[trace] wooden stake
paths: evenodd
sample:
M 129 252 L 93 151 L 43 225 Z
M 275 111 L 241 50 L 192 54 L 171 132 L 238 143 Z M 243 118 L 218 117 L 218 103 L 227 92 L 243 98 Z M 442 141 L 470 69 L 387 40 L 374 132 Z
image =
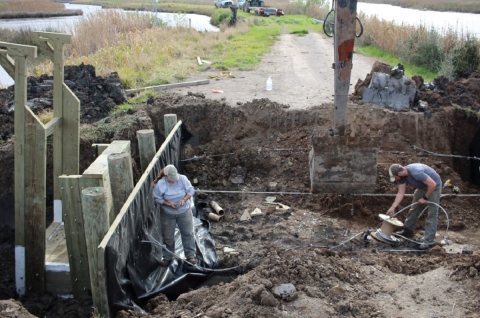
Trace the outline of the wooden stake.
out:
M 137 131 L 137 138 L 139 146 L 139 151 L 141 167 L 142 173 L 147 168 L 153 158 L 155 154 L 155 144 L 154 129 L 146 129 Z
M 164 115 L 164 122 L 165 136 L 168 136 L 172 130 L 173 128 L 177 123 L 177 115 L 175 114 L 168 114 Z
M 110 154 L 108 157 L 108 170 L 110 178 L 111 188 L 113 200 L 113 205 L 114 213 L 115 217 L 116 217 L 133 189 L 134 185 L 133 180 L 133 174 L 130 153 L 120 153 L 118 154 Z
M 99 286 L 98 263 L 98 248 L 99 244 L 108 230 L 109 226 L 109 213 L 107 205 L 107 191 L 101 187 L 91 187 L 82 190 L 82 206 L 84 218 L 84 226 L 86 241 L 90 277 L 92 292 L 93 305 L 98 311 L 102 306 L 101 300 L 102 298 Z

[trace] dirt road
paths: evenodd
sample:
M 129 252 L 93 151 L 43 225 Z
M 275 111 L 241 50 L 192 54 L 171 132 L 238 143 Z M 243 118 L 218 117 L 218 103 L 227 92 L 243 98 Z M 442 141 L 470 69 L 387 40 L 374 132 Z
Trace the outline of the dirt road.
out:
M 258 68 L 253 71 L 232 71 L 233 78 L 210 79 L 210 84 L 197 86 L 179 88 L 172 91 L 182 94 L 189 92 L 203 93 L 207 98 L 219 100 L 224 98 L 226 102 L 233 106 L 254 99 L 267 98 L 275 102 L 290 105 L 290 109 L 300 109 L 333 101 L 334 87 L 334 71 L 331 66 L 334 61 L 333 39 L 317 33 L 310 33 L 303 37 L 290 34 L 283 34 L 272 48 L 270 53 L 264 56 Z M 352 93 L 354 86 L 358 79 L 364 80 L 376 60 L 372 58 L 354 54 L 350 93 Z M 221 71 L 213 70 L 204 73 L 200 76 L 189 80 L 197 80 L 204 79 L 210 76 L 219 76 Z M 266 81 L 269 76 L 273 79 L 273 90 L 266 92 Z M 212 93 L 212 90 L 220 90 L 224 93 Z

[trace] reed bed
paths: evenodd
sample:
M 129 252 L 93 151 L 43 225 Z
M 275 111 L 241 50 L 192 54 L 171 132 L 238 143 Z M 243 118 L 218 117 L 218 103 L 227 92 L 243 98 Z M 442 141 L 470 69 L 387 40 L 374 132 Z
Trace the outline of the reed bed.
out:
M 363 23 L 365 32 L 362 37 L 356 39 L 356 45 L 363 46 L 374 46 L 397 57 L 401 60 L 415 65 L 423 67 L 427 70 L 450 78 L 459 76 L 466 71 L 473 71 L 477 70 L 480 64 L 480 42 L 473 36 L 466 32 L 459 32 L 452 28 L 446 28 L 439 30 L 422 25 L 418 26 L 404 25 L 397 25 L 390 21 L 380 19 L 376 16 L 366 17 L 362 13 L 359 16 Z
M 470 13 L 480 13 L 480 8 L 478 0 L 454 0 L 456 1 L 448 0 L 362 0 L 362 2 L 374 3 L 381 4 L 387 4 L 409 8 L 412 8 L 422 10 L 447 11 L 463 12 Z
M 224 23 L 221 27 L 223 32 L 206 33 L 180 26 L 172 27 L 157 25 L 147 14 L 135 13 L 126 14 L 112 9 L 103 11 L 99 14 L 86 17 L 80 22 L 73 33 L 71 45 L 67 46 L 65 52 L 67 57 L 66 64 L 77 65 L 81 63 L 94 65 L 98 75 L 105 76 L 112 72 L 118 72 L 125 88 L 141 87 L 176 82 L 187 78 L 199 70 L 196 59 L 197 55 L 214 62 L 219 62 L 222 56 L 227 50 L 229 39 L 249 30 L 247 23 L 238 22 L 236 28 L 227 28 Z M 35 74 L 51 73 L 52 65 L 50 61 L 37 66 L 34 70 Z

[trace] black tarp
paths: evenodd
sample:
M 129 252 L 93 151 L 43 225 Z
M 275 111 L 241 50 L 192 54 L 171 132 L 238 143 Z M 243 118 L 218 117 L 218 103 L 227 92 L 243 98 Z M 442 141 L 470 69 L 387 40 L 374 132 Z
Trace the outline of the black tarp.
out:
M 200 270 L 199 267 L 212 268 L 217 267 L 217 262 L 214 242 L 209 233 L 209 222 L 195 218 L 194 226 L 196 238 L 198 267 L 194 267 L 177 260 L 168 268 L 160 267 L 159 262 L 162 258 L 160 220 L 160 206 L 154 203 L 152 182 L 162 168 L 168 164 L 175 164 L 182 173 L 183 146 L 191 135 L 182 126 L 175 133 L 163 150 L 154 160 L 154 166 L 146 171 L 134 189 L 135 196 L 127 211 L 122 216 L 107 244 L 105 251 L 105 263 L 109 306 L 112 315 L 123 309 L 141 311 L 140 307 L 144 305 L 148 299 L 160 293 L 175 295 L 185 292 L 196 286 L 210 276 L 210 272 L 206 270 Z M 177 228 L 176 237 L 176 253 L 184 257 L 179 234 Z
M 471 182 L 476 185 L 480 187 L 480 160 L 476 159 L 470 161 L 470 170 Z M 479 126 L 469 146 L 469 148 L 470 156 L 473 157 L 480 158 L 480 126 Z

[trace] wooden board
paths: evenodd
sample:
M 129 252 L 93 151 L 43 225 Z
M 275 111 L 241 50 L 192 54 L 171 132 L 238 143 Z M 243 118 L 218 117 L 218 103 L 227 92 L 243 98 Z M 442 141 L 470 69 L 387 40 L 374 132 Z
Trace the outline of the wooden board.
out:
M 51 263 L 57 263 L 69 266 L 68 256 L 65 235 L 65 228 L 63 223 L 54 222 L 47 229 L 47 233 L 46 248 L 45 252 L 46 256 L 45 260 L 46 264 Z

